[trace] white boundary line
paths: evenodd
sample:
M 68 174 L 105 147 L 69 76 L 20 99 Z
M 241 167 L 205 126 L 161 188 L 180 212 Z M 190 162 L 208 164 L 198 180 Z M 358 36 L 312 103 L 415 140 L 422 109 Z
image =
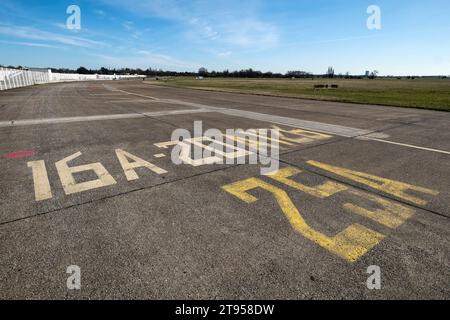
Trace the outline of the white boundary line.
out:
M 0 121 L 0 128 L 7 127 L 14 127 L 35 125 L 50 124 L 68 123 L 81 122 L 96 121 L 109 120 L 132 119 L 150 117 L 157 117 L 173 115 L 189 114 L 211 112 L 210 110 L 198 109 L 188 109 L 184 110 L 177 110 L 161 111 L 151 112 L 135 113 L 121 114 L 101 115 L 87 116 L 69 117 L 57 118 L 35 119 L 29 119 L 10 121 Z
M 412 148 L 422 150 L 434 152 L 439 153 L 446 154 L 450 155 L 450 152 L 442 150 L 429 148 L 413 145 L 401 143 L 396 142 L 387 140 L 372 138 L 369 137 L 365 139 L 369 140 L 386 143 L 396 145 Z

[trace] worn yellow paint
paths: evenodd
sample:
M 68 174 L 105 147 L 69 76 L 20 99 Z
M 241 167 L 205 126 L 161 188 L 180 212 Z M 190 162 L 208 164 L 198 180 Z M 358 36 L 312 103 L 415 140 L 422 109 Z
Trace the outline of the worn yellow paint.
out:
M 358 224 L 354 224 L 348 227 L 343 231 L 333 237 L 329 237 L 313 229 L 306 223 L 288 195 L 285 191 L 281 189 L 256 178 L 252 178 L 225 186 L 224 185 L 223 189 L 233 195 L 245 202 L 252 203 L 259 200 L 247 192 L 257 188 L 261 188 L 272 193 L 275 197 L 284 214 L 294 229 L 306 238 L 318 244 L 324 248 L 350 262 L 354 262 L 379 243 L 385 236 Z
M 179 158 L 184 164 L 188 164 L 194 166 L 194 167 L 201 166 L 209 164 L 219 164 L 223 163 L 223 158 L 217 156 L 217 154 L 223 154 L 218 150 L 209 146 L 205 146 L 202 142 L 198 142 L 199 140 L 204 141 L 202 140 L 211 141 L 205 137 L 201 137 L 199 138 L 187 139 L 182 142 L 178 142 L 179 147 L 181 148 Z M 195 144 L 201 151 L 200 158 L 195 159 L 195 153 L 193 159 L 191 156 L 191 151 Z M 212 154 L 205 158 L 205 148 L 208 147 L 210 152 L 216 154 L 213 156 Z
M 116 184 L 115 180 L 108 172 L 101 163 L 95 163 L 73 167 L 69 167 L 67 163 L 82 155 L 81 151 L 74 154 L 55 163 L 62 185 L 66 194 L 68 195 L 98 188 Z M 81 183 L 77 183 L 74 178 L 73 174 L 85 171 L 94 171 L 98 178 L 98 179 Z
M 35 195 L 35 201 L 41 201 L 50 199 L 53 197 L 45 163 L 43 160 L 27 162 L 27 167 L 32 169 L 34 185 Z
M 280 134 L 280 140 L 288 141 L 296 143 L 307 143 L 311 142 L 315 140 L 323 140 L 330 139 L 332 136 L 326 134 L 300 129 L 286 130 L 274 125 L 272 127 L 279 130 Z M 293 137 L 290 137 L 284 134 L 284 133 L 296 136 L 298 136 L 297 138 Z
M 257 129 L 257 134 L 252 134 L 252 133 L 248 131 L 244 133 L 249 137 L 244 137 L 240 135 L 229 135 L 225 134 L 224 136 L 232 140 L 246 144 L 253 145 L 255 149 L 260 145 L 265 146 L 263 147 L 269 146 L 269 142 L 273 144 L 274 141 L 281 145 L 294 146 L 294 144 L 290 142 L 284 141 L 281 139 L 275 139 L 266 135 L 267 136 L 260 136 L 260 132 L 258 132 L 262 129 Z M 255 137 L 255 139 L 248 139 L 252 137 Z M 262 139 L 263 137 L 265 141 L 261 141 Z
M 182 162 L 196 167 L 208 164 L 223 164 L 225 159 L 236 159 L 244 157 L 248 155 L 257 155 L 254 153 L 240 148 L 236 146 L 225 143 L 223 141 L 215 140 L 209 137 L 199 137 L 197 138 L 188 139 L 178 142 L 180 149 L 179 159 L 183 161 Z M 193 159 L 191 156 L 191 148 L 197 146 L 202 151 L 201 158 L 197 159 Z M 208 145 L 204 144 L 204 142 L 209 142 L 212 144 Z M 222 147 L 218 147 L 219 144 Z
M 121 165 L 128 181 L 131 181 L 139 179 L 139 177 L 135 170 L 135 169 L 144 167 L 158 174 L 162 174 L 167 173 L 167 171 L 151 163 L 136 156 L 121 149 L 116 149 L 115 151 Z M 128 159 L 132 159 L 134 161 L 129 163 Z
M 345 203 L 344 206 L 345 209 L 362 216 L 370 219 L 388 227 L 394 229 L 400 226 L 414 214 L 414 210 L 396 203 L 384 199 L 378 196 L 355 190 L 350 190 L 351 193 L 358 196 L 369 200 L 373 202 L 378 206 L 384 209 L 369 210 L 358 205 L 350 203 Z
M 202 137 L 198 138 L 194 138 L 185 141 L 190 142 L 194 145 L 198 146 L 204 150 L 216 155 L 222 156 L 226 158 L 233 159 L 243 157 L 249 155 L 251 152 L 233 145 L 228 144 L 223 141 L 213 139 L 209 137 Z M 212 143 L 211 145 L 207 145 L 203 143 L 204 141 Z M 222 146 L 220 149 L 218 145 Z M 218 158 L 221 160 L 223 158 Z M 204 157 L 207 158 L 209 157 Z
M 302 172 L 302 171 L 296 168 L 291 167 L 287 167 L 279 170 L 274 173 L 268 174 L 267 176 L 279 182 L 306 193 L 319 198 L 326 198 L 331 196 L 339 192 L 347 190 L 349 188 L 344 185 L 328 181 L 318 186 L 314 187 L 310 187 L 290 179 L 289 178 L 293 176 Z
M 154 157 L 157 158 L 162 158 L 166 156 L 167 155 L 160 153 L 162 154 L 155 154 Z
M 409 184 L 372 175 L 343 168 L 337 167 L 314 161 L 308 161 L 307 163 L 311 165 L 333 173 L 354 181 L 368 186 L 375 189 L 392 195 L 396 197 L 413 203 L 419 205 L 425 205 L 429 202 L 420 198 L 405 193 L 405 191 L 410 190 L 431 195 L 436 195 L 440 193 L 437 191 Z
M 326 134 L 300 129 L 286 130 L 274 125 L 272 127 L 279 130 L 279 138 L 276 140 L 283 150 L 285 146 L 295 146 L 295 144 L 309 143 L 315 140 L 322 140 L 331 138 L 332 136 Z M 223 134 L 229 141 L 233 141 L 247 145 L 248 145 L 256 149 L 260 146 L 268 146 L 269 142 L 273 143 L 274 139 L 271 137 L 264 136 L 265 142 L 260 140 L 260 130 L 271 130 L 269 129 L 255 129 L 256 133 L 253 133 L 248 130 L 243 132 L 246 136 Z M 180 141 L 168 141 L 154 144 L 156 147 L 166 149 L 172 146 L 179 144 Z M 192 143 L 209 139 L 206 137 L 199 137 L 201 138 L 190 139 Z M 284 134 L 294 135 L 298 137 L 290 137 Z M 248 138 L 252 137 L 256 138 L 253 140 Z

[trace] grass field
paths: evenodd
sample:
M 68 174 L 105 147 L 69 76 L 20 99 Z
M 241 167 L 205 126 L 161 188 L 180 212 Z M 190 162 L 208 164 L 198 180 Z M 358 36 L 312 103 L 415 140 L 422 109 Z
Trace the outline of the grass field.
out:
M 446 111 L 450 111 L 450 79 L 417 79 L 413 80 L 385 79 L 366 80 L 340 79 L 321 79 L 317 80 L 305 79 L 231 79 L 219 78 L 199 80 L 183 77 L 148 82 L 159 85 L 234 92 L 295 97 L 311 99 L 358 103 L 420 108 Z M 315 84 L 339 84 L 339 89 L 314 89 Z

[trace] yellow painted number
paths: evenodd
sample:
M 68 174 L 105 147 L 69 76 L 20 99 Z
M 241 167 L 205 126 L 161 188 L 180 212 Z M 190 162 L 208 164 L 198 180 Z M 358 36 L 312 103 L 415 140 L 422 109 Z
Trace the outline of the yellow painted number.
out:
M 394 229 L 400 226 L 414 214 L 414 210 L 404 206 L 384 199 L 378 196 L 362 192 L 355 190 L 350 190 L 351 193 L 360 197 L 367 199 L 383 209 L 370 210 L 351 203 L 344 204 L 344 208 L 349 211 L 374 221 L 390 228 Z
M 289 179 L 289 177 L 293 176 L 302 172 L 302 171 L 296 168 L 289 167 L 278 170 L 276 173 L 267 175 L 268 177 L 286 185 L 313 196 L 320 198 L 326 198 L 331 196 L 339 192 L 349 189 L 344 185 L 328 181 L 321 185 L 316 187 L 310 187 L 302 184 L 293 180 Z
M 271 126 L 274 128 L 279 130 L 280 140 L 282 140 L 297 143 L 299 144 L 313 142 L 311 141 L 317 140 L 321 140 L 330 139 L 331 137 L 332 136 L 321 133 L 309 131 L 301 129 L 286 130 L 281 128 L 277 126 Z M 285 134 L 288 134 L 296 136 L 298 137 L 296 138 L 290 137 Z
M 333 237 L 329 237 L 311 228 L 305 221 L 285 191 L 281 189 L 256 178 L 252 178 L 232 184 L 222 187 L 225 191 L 235 196 L 246 203 L 252 203 L 257 201 L 257 198 L 247 192 L 259 188 L 263 189 L 272 193 L 281 209 L 293 228 L 304 237 L 318 244 L 324 248 L 350 262 L 355 262 L 368 251 L 379 243 L 385 236 L 358 224 L 353 224 Z
M 426 205 L 427 201 L 405 193 L 405 191 L 410 190 L 431 195 L 437 195 L 439 192 L 429 189 L 412 185 L 405 183 L 376 176 L 343 168 L 333 166 L 314 161 L 308 161 L 307 163 L 311 165 L 333 173 L 354 181 L 368 186 L 372 188 L 392 195 L 398 198 L 408 201 L 417 205 Z

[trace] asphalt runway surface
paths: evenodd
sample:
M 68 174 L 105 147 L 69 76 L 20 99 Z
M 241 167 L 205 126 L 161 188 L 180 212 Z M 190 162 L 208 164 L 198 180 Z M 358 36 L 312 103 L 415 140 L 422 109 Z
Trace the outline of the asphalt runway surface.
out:
M 161 87 L 139 81 L 119 82 L 110 81 L 43 85 L 0 92 L 0 299 L 401 299 L 450 299 L 450 113 L 422 110 L 314 101 Z M 261 165 L 235 164 L 175 165 L 171 159 L 171 136 L 175 129 L 193 130 L 194 121 L 202 121 L 203 129 L 259 129 L 280 127 L 280 171 L 275 175 L 261 175 Z M 68 267 L 76 265 L 81 272 L 81 290 L 68 290 Z M 380 277 L 373 280 L 378 273 L 367 273 L 370 266 L 379 266 Z M 368 289 L 367 281 L 381 284 L 381 289 Z

